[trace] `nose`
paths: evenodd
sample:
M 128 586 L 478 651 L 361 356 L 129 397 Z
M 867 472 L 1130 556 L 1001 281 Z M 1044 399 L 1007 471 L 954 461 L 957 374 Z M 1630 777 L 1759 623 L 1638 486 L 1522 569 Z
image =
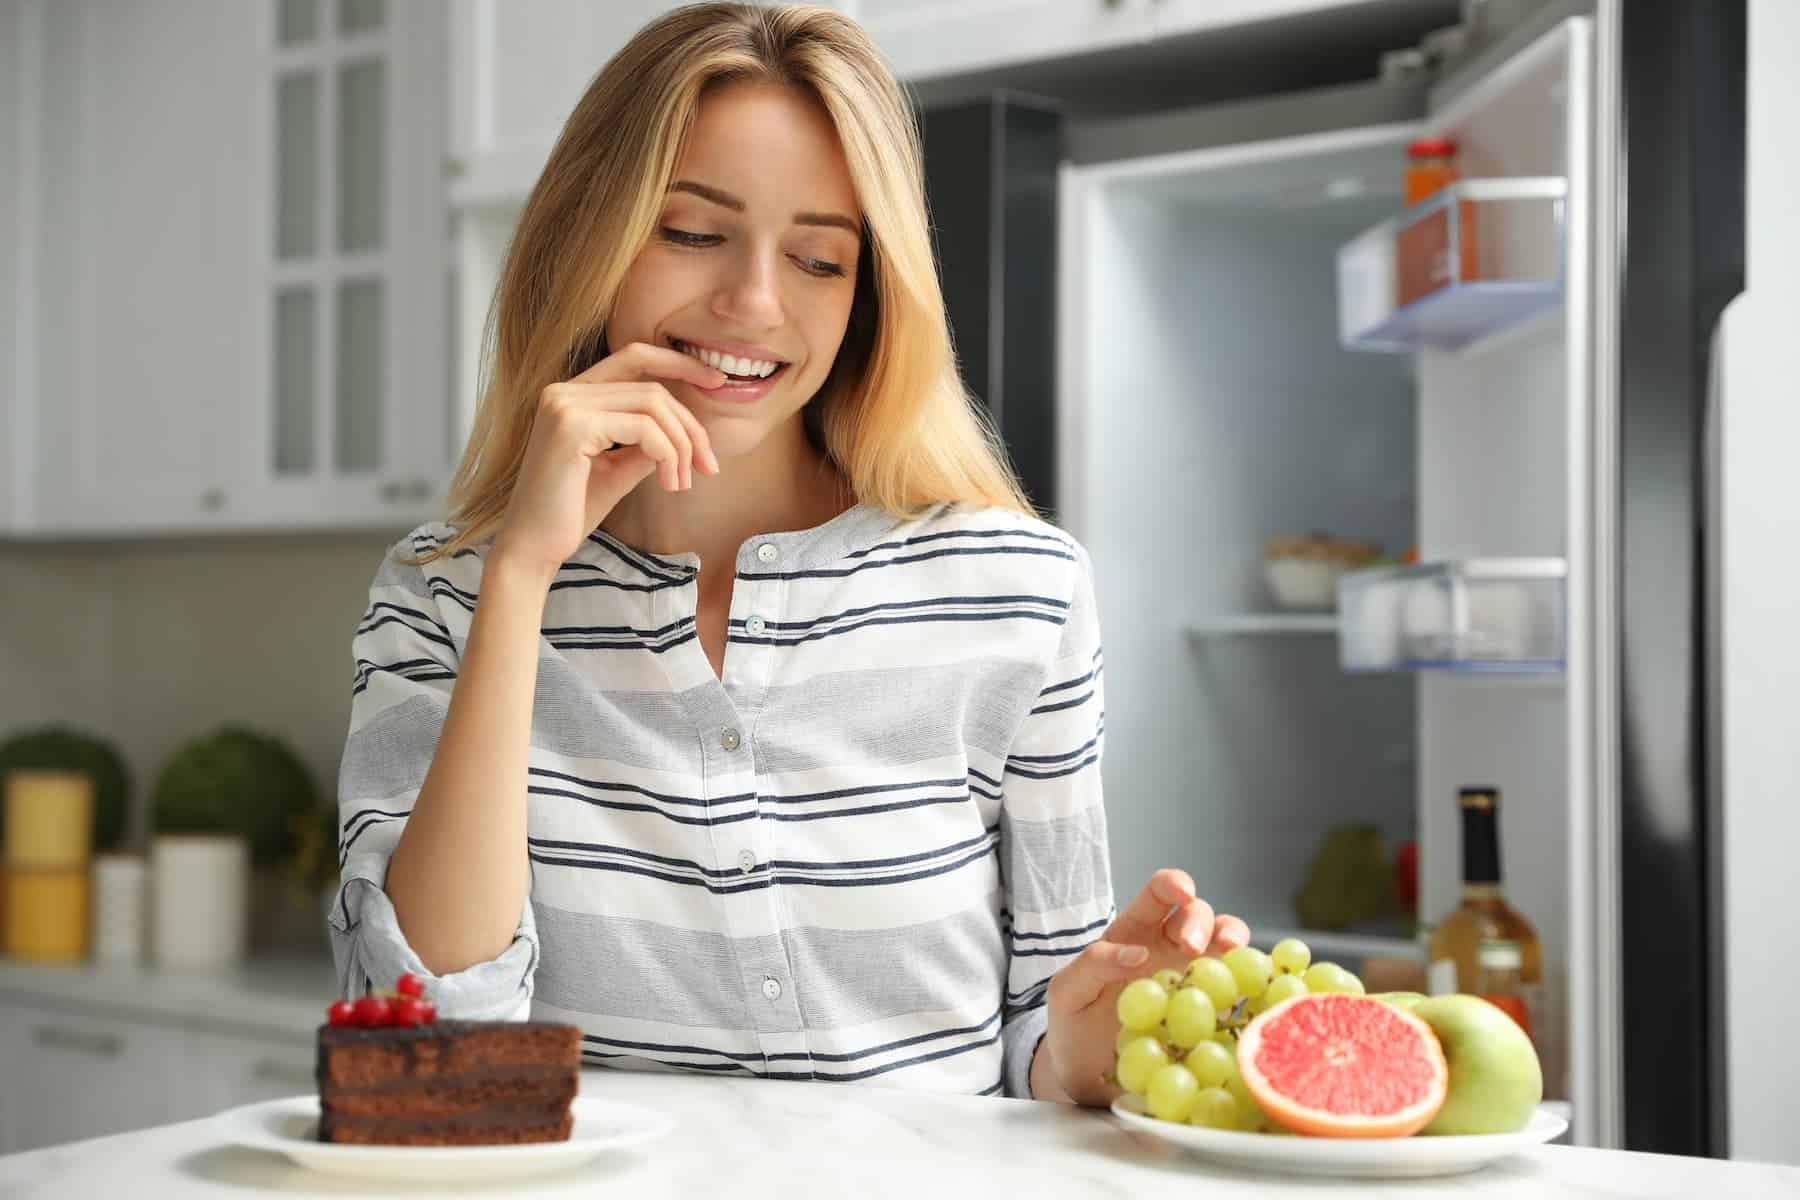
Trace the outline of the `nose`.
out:
M 784 313 L 778 286 L 779 251 L 772 249 L 750 249 L 733 259 L 728 278 L 722 280 L 712 300 L 712 314 L 735 327 L 764 330 L 782 325 Z

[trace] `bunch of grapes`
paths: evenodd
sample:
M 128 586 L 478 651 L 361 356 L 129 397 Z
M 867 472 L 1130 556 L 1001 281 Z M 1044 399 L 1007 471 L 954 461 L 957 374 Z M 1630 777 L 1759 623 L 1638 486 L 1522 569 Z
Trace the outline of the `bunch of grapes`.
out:
M 1277 943 L 1270 954 L 1248 946 L 1230 950 L 1220 958 L 1200 957 L 1191 960 L 1185 974 L 1170 968 L 1132 981 L 1119 993 L 1117 1009 L 1121 1027 L 1116 1043 L 1115 1083 L 1137 1097 L 1148 1114 L 1163 1120 L 1225 1130 L 1281 1132 L 1265 1116 L 1243 1083 L 1235 1053 L 1239 1034 L 1262 1012 L 1286 999 L 1310 992 L 1364 993 L 1362 981 L 1347 969 L 1330 962 L 1313 963 L 1306 943 L 1290 938 Z

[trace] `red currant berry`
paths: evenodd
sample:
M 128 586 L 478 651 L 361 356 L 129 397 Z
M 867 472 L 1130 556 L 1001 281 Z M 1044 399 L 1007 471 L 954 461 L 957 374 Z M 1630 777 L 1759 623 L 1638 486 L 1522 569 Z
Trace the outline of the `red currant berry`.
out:
M 435 1004 L 428 1001 L 419 1001 L 419 1007 L 420 1019 L 421 1023 L 435 1023 L 436 1015 Z
M 355 1007 L 350 1003 L 343 1000 L 339 1000 L 332 1003 L 328 1009 L 328 1024 L 332 1026 L 348 1026 L 356 1023 Z
M 390 1002 L 384 997 L 372 995 L 360 997 L 355 1003 L 355 1016 L 358 1024 L 373 1027 L 390 1024 L 391 1012 Z
M 399 975 L 394 990 L 404 997 L 418 998 L 424 994 L 424 983 L 415 975 L 409 972 Z
M 403 996 L 392 1003 L 392 1023 L 399 1026 L 407 1027 L 416 1026 L 422 1023 L 423 1002 L 412 996 Z

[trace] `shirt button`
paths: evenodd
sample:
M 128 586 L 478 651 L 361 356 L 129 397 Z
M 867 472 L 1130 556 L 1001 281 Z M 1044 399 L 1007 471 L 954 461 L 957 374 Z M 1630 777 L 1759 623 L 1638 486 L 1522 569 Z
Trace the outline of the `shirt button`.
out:
M 762 986 L 763 993 L 768 1000 L 773 1001 L 779 999 L 782 991 L 780 982 L 771 975 L 764 979 Z
M 740 851 L 738 857 L 738 863 L 740 870 L 747 873 L 754 870 L 756 863 L 755 854 L 747 848 Z
M 737 750 L 741 743 L 739 732 L 734 728 L 727 727 L 721 732 L 721 746 L 728 752 L 733 752 Z
M 779 550 L 773 543 L 765 543 L 758 546 L 756 553 L 759 560 L 764 563 L 773 563 L 778 558 Z
M 753 636 L 761 636 L 766 630 L 766 621 L 760 616 L 753 615 L 747 620 L 746 625 L 747 632 Z

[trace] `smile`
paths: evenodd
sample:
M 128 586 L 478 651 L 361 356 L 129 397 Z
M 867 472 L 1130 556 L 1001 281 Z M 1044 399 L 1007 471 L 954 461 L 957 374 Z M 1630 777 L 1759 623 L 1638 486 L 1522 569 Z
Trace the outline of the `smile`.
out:
M 765 380 L 785 368 L 789 364 L 778 360 L 767 360 L 747 358 L 723 353 L 710 349 L 691 345 L 678 339 L 670 338 L 673 348 L 723 372 L 735 380 Z

